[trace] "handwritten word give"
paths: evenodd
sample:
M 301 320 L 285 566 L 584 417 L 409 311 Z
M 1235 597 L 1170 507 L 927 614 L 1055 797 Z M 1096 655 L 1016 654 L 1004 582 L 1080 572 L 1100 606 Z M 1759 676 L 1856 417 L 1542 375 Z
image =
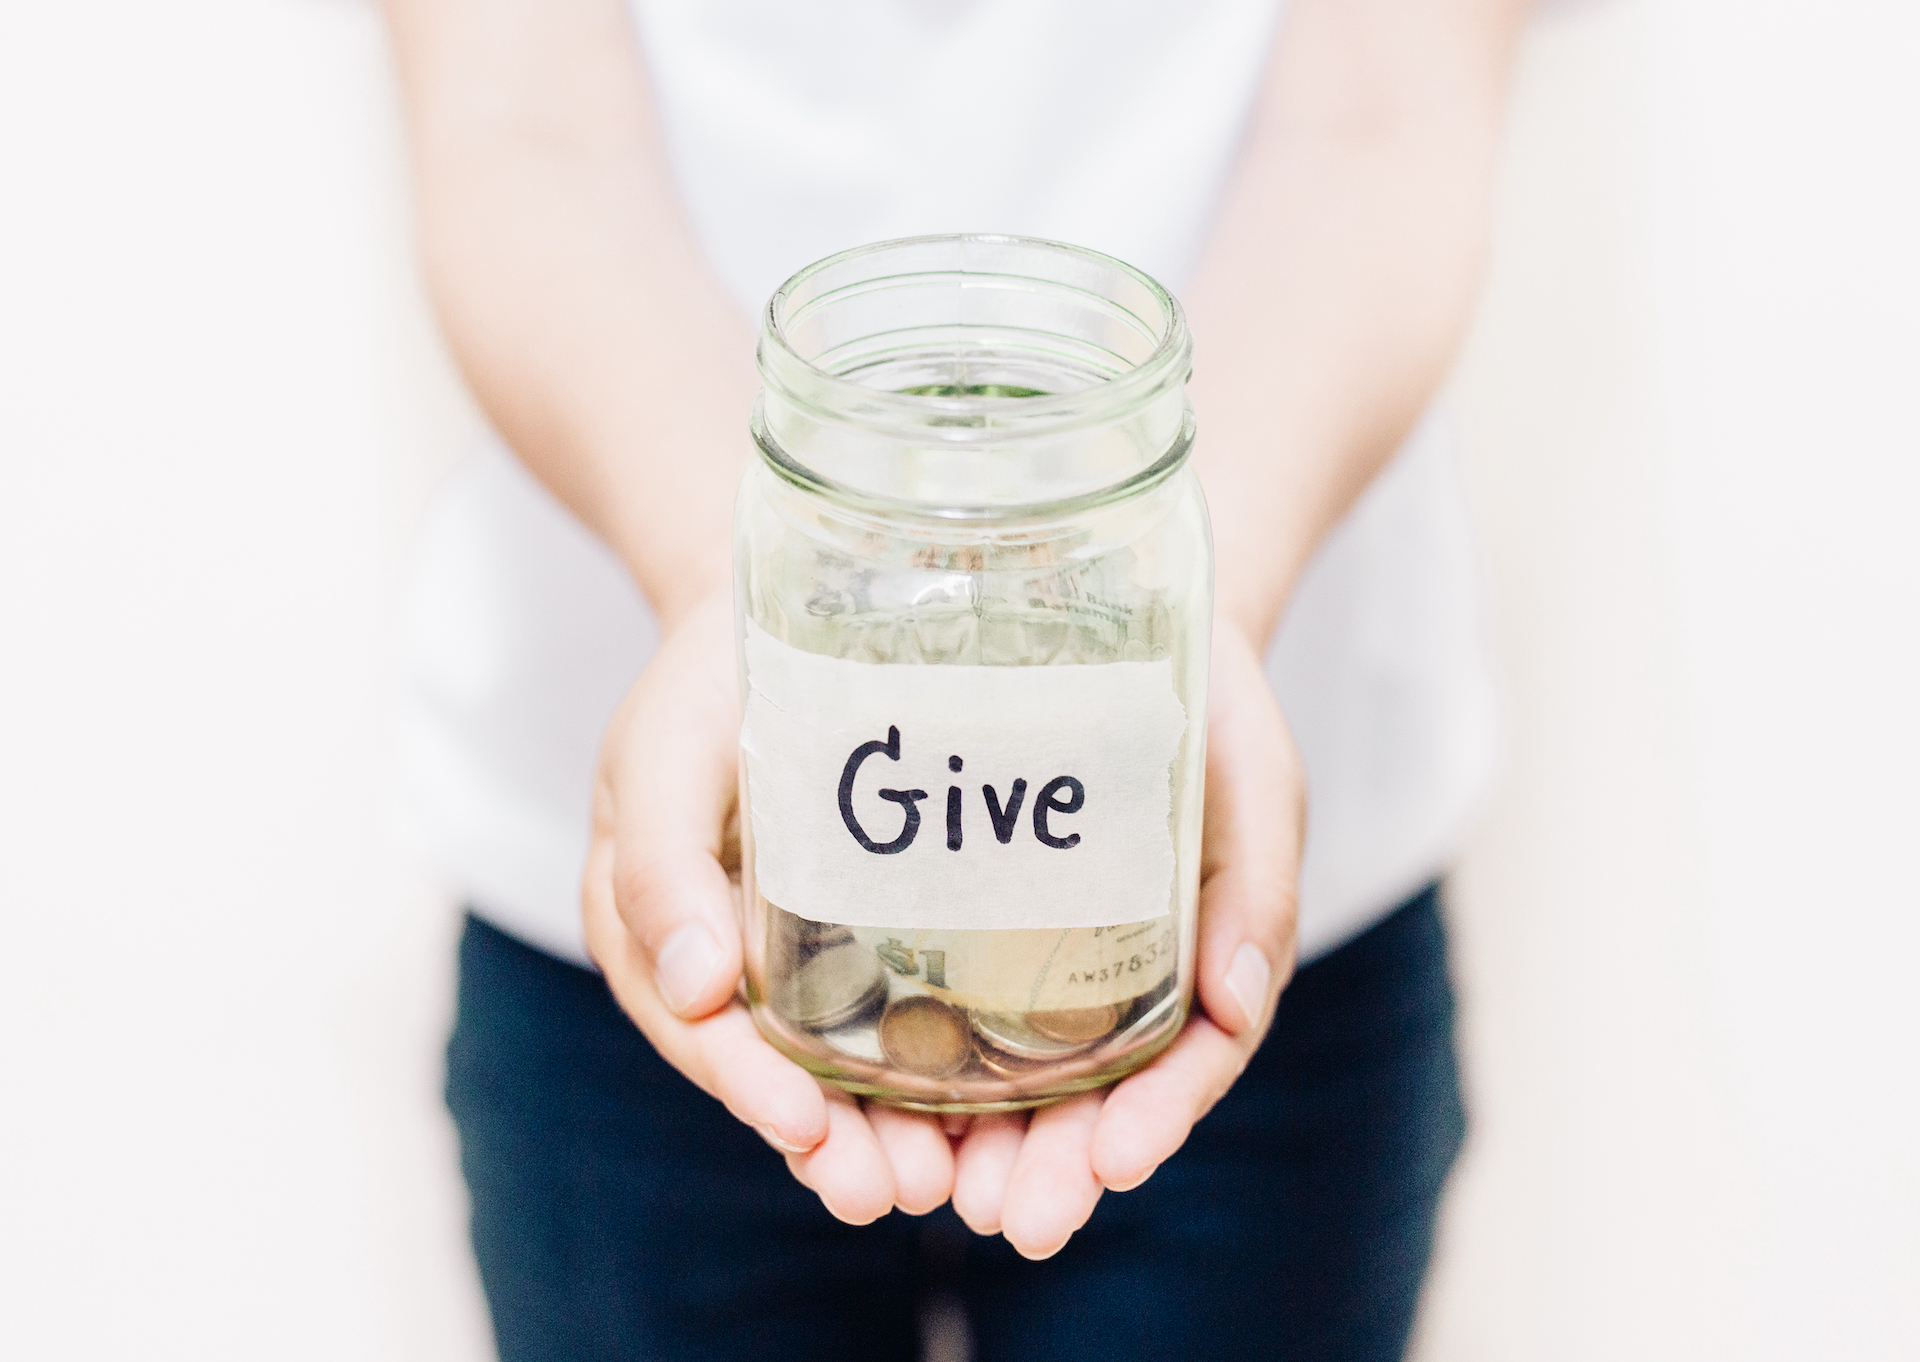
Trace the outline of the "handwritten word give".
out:
M 863 849 L 878 856 L 904 852 L 917 838 L 923 820 L 918 804 L 929 797 L 926 790 L 877 789 L 878 798 L 900 805 L 904 815 L 900 833 L 887 842 L 876 841 L 862 824 L 853 806 L 853 793 L 863 765 L 872 757 L 881 756 L 896 763 L 902 759 L 902 738 L 898 726 L 889 726 L 887 739 L 866 742 L 855 747 L 843 766 L 838 788 L 838 808 L 847 830 Z M 1087 801 L 1083 782 L 1072 775 L 1057 775 L 1041 786 L 1031 805 L 1030 821 L 1034 838 L 1043 846 L 1067 851 L 1081 842 L 1080 833 L 1055 834 L 1052 819 L 1081 812 Z M 1029 788 L 1026 778 L 1013 779 L 1004 803 L 992 783 L 979 787 L 994 836 L 1001 845 L 1011 844 L 1016 834 Z M 963 788 L 950 784 L 946 801 L 946 849 L 958 852 L 963 846 Z M 956 754 L 948 757 L 948 769 L 956 774 L 964 770 L 963 758 Z

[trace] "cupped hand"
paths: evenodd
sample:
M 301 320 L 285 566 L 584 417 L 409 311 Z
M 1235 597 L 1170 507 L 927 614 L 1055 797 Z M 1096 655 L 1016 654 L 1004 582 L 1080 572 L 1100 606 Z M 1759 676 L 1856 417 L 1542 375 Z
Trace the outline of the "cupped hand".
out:
M 1258 652 L 1243 632 L 1223 620 L 1216 626 L 1212 665 L 1196 979 L 1197 1006 L 1175 1042 L 1144 1068 L 1113 1087 L 1025 1114 L 976 1118 L 958 1145 L 952 1198 L 956 1212 L 977 1233 L 1000 1233 L 1027 1258 L 1051 1257 L 1089 1217 L 1102 1191 L 1135 1188 L 1181 1146 L 1191 1129 L 1236 1080 L 1263 1038 L 1295 958 L 1296 888 L 1304 830 L 1304 784 L 1291 738 L 1266 681 Z
M 1244 634 L 1222 621 L 1213 648 L 1195 1011 L 1172 1046 L 1118 1086 L 1027 1113 L 945 1121 L 857 1100 L 816 1080 L 760 1036 L 737 992 L 743 961 L 736 909 L 738 846 L 734 836 L 740 711 L 728 599 L 717 594 L 683 616 L 622 706 L 602 747 L 583 897 L 587 944 L 616 998 L 664 1057 L 785 1154 L 791 1172 L 843 1221 L 865 1224 L 895 1207 L 920 1215 L 948 1200 L 978 1233 L 1001 1233 L 1028 1258 L 1050 1257 L 1088 1219 L 1102 1191 L 1136 1187 L 1182 1144 L 1191 1128 L 1233 1083 L 1262 1038 L 1294 957 L 1295 895 L 1305 804 L 1298 761 L 1254 649 Z
M 744 962 L 738 920 L 736 808 L 740 711 L 729 596 L 717 593 L 692 607 L 676 624 L 617 713 L 603 742 L 594 790 L 592 832 L 582 890 L 586 941 L 614 996 L 662 1056 L 785 1155 L 790 1169 L 840 1220 L 866 1224 L 895 1207 L 920 1215 L 947 1201 L 954 1174 L 953 1146 L 936 1118 L 861 1103 L 821 1083 L 762 1038 L 737 992 Z

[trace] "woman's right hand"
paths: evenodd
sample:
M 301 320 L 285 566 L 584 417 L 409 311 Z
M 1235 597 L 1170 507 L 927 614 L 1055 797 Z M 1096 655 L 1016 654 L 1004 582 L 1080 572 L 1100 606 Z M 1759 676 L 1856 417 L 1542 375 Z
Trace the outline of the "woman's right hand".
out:
M 848 1094 L 822 1084 L 761 1037 L 738 990 L 744 963 L 738 913 L 737 773 L 740 712 L 730 593 L 718 589 L 678 616 L 654 658 L 622 704 L 603 741 L 593 798 L 592 834 L 583 885 L 586 943 L 617 1001 L 663 1057 L 786 1156 L 790 1170 L 841 1220 L 864 1225 L 894 1208 L 922 1215 L 948 1200 L 955 1176 L 952 1146 L 938 1119 L 876 1105 L 865 1108 Z

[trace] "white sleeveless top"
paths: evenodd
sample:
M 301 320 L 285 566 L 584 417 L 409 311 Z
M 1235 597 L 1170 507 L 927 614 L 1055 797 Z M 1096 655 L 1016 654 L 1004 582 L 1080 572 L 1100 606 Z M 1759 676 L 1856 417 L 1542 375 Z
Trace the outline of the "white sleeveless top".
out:
M 1279 5 L 1266 0 L 816 0 L 803 6 L 775 0 L 636 0 L 636 17 L 680 190 L 710 265 L 750 319 L 781 280 L 808 262 L 851 246 L 900 236 L 961 231 L 1025 233 L 1092 247 L 1137 265 L 1178 291 L 1191 273 L 1264 69 Z M 594 761 L 604 725 L 658 641 L 654 618 L 618 562 L 495 441 L 478 451 L 440 493 L 427 518 L 409 605 L 410 688 L 403 726 L 405 802 L 415 834 L 474 910 L 527 942 L 584 964 L 578 901 Z M 1300 930 L 1303 959 L 1337 946 L 1443 870 L 1457 849 L 1493 767 L 1493 704 L 1477 632 L 1471 547 L 1443 433 L 1431 416 L 1320 549 L 1285 619 L 1267 667 L 1305 758 L 1311 799 Z

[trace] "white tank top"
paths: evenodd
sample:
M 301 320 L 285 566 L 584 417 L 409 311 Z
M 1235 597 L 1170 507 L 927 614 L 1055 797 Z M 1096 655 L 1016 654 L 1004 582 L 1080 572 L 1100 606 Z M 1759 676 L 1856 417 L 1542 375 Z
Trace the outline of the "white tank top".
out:
M 1269 0 L 817 0 L 804 6 L 774 0 L 636 0 L 635 12 L 679 186 L 708 262 L 749 318 L 783 279 L 806 263 L 858 243 L 958 230 L 1031 234 L 1090 246 L 1137 265 L 1178 291 L 1190 275 L 1259 84 L 1279 7 Z M 653 615 L 616 560 L 494 440 L 449 481 L 428 513 L 409 607 L 410 689 L 403 727 L 405 800 L 416 836 L 474 909 L 504 929 L 557 955 L 585 962 L 578 906 L 594 759 L 605 723 L 658 642 Z M 1267 666 L 1305 758 L 1311 799 L 1300 930 L 1303 959 L 1348 939 L 1447 866 L 1491 774 L 1494 733 L 1489 681 L 1479 645 L 1470 543 L 1442 431 L 1431 416 L 1318 552 L 1284 621 Z

